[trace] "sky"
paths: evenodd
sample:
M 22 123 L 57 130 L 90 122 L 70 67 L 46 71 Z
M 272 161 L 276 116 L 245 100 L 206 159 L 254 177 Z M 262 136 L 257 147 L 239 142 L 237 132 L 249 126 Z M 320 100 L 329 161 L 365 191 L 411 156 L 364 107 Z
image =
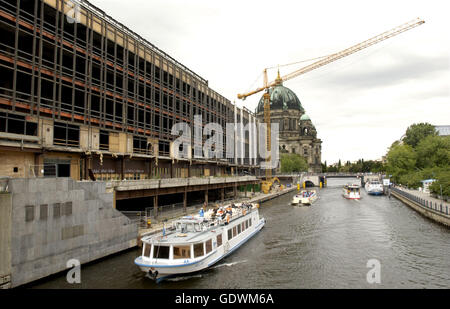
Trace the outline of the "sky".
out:
M 390 145 L 404 135 L 408 126 L 425 121 L 434 125 L 450 125 L 450 25 L 448 1 L 360 1 L 228 0 L 89 0 L 95 5 L 207 80 L 211 88 L 238 105 L 254 111 L 262 94 L 256 94 L 243 101 L 237 99 L 237 94 L 256 89 L 263 85 L 262 73 L 265 68 L 296 62 L 335 53 L 418 17 L 424 20 L 424 24 L 366 49 L 283 83 L 296 93 L 313 122 L 322 141 L 322 161 L 332 164 L 337 161 L 375 160 L 385 155 Z M 286 75 L 312 62 L 280 67 L 280 75 Z M 276 69 L 269 71 L 269 80 L 276 79 Z

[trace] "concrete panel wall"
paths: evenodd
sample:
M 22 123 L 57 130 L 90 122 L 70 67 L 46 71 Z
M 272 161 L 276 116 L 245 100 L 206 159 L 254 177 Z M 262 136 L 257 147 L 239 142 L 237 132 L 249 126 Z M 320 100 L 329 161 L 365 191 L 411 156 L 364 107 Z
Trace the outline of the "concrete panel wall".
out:
M 10 193 L 0 193 L 0 287 L 7 283 L 11 274 L 11 225 L 12 203 L 12 199 Z
M 119 212 L 114 209 L 113 193 L 106 193 L 105 183 L 93 182 L 77 182 L 69 178 L 43 178 L 41 179 L 12 179 L 9 183 L 12 199 L 11 263 L 12 267 L 11 276 L 12 287 L 14 287 L 66 270 L 66 262 L 71 259 L 77 259 L 83 264 L 135 246 L 138 232 L 137 226 Z
M 6 176 L 10 177 L 19 178 L 28 177 L 28 170 L 30 166 L 35 164 L 34 155 L 33 153 L 19 152 L 2 151 L 0 154 L 0 176 Z

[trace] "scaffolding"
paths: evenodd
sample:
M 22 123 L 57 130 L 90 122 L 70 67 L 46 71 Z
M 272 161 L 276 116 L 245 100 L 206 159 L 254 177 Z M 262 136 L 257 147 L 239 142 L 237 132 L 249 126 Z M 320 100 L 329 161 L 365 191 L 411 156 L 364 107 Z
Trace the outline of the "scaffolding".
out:
M 170 157 L 170 143 L 175 139 L 171 132 L 172 126 L 179 121 L 193 126 L 195 115 L 202 115 L 202 127 L 209 123 L 217 123 L 225 129 L 227 123 L 234 123 L 236 108 L 230 101 L 208 87 L 209 82 L 85 0 L 76 2 L 80 4 L 79 21 L 73 22 L 67 15 L 68 8 L 73 7 L 73 2 L 66 0 L 40 0 L 34 1 L 0 0 L 0 77 L 0 118 L 5 120 L 0 123 L 0 132 L 39 136 L 38 124 L 43 118 L 53 121 L 54 131 L 52 144 L 64 147 L 81 148 L 80 144 L 82 127 L 95 128 L 100 131 L 99 151 L 111 151 L 112 136 L 119 132 L 132 134 L 132 148 L 134 153 L 149 156 Z M 257 163 L 248 159 L 250 151 L 248 135 L 244 140 L 246 158 L 241 164 Z M 238 120 L 247 123 L 252 116 L 250 111 L 238 112 Z M 149 146 L 148 138 L 157 140 L 156 149 Z M 226 132 L 224 132 L 223 154 L 226 150 Z M 228 158 L 228 163 L 237 163 Z M 203 143 L 208 138 L 203 136 Z M 17 123 L 18 116 L 21 123 Z

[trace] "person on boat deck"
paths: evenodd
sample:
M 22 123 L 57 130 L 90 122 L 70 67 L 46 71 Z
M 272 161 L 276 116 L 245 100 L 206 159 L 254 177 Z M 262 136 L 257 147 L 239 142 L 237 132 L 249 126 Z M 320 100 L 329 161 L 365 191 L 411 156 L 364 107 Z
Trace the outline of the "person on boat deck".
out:
M 216 208 L 218 207 L 214 208 L 212 214 L 211 213 L 211 218 L 213 221 L 216 217 L 216 213 L 217 215 L 218 208 Z
M 200 209 L 199 214 L 200 217 L 204 217 L 204 210 L 202 209 Z

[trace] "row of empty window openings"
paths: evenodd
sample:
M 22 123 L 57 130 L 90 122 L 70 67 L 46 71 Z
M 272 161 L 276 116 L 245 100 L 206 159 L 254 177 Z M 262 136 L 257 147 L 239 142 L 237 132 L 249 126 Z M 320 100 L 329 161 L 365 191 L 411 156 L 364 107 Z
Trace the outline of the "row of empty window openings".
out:
M 32 205 L 25 206 L 25 222 L 31 222 L 35 220 L 35 209 L 38 208 L 39 210 L 39 220 L 47 220 L 49 216 L 49 204 L 44 204 L 39 206 Z M 55 219 L 59 218 L 63 216 L 68 216 L 72 215 L 72 202 L 67 202 L 63 203 L 57 203 L 53 204 L 53 218 Z

